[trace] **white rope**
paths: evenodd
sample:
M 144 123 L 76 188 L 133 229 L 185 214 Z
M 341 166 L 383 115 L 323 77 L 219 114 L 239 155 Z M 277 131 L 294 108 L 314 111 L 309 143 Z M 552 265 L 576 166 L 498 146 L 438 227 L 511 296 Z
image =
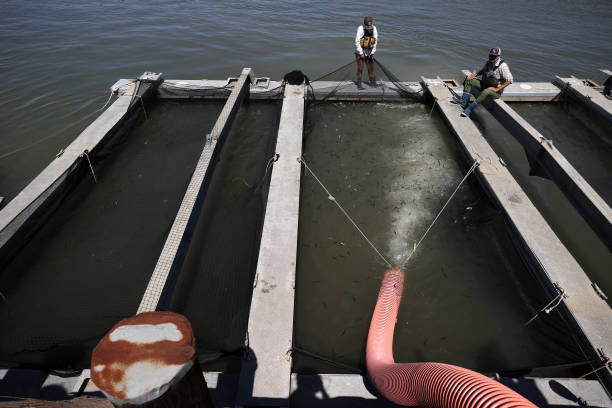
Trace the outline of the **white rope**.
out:
M 320 180 L 307 164 L 302 156 L 298 158 L 299 162 L 304 165 L 307 170 L 311 173 L 314 178 L 328 195 L 328 199 L 334 202 L 346 217 L 353 225 L 359 232 L 365 240 L 372 248 L 385 263 L 389 268 L 393 266 L 381 253 L 355 222 L 341 205 L 329 191 Z
M 479 165 L 479 161 L 475 160 L 473 164 L 469 170 L 455 189 L 442 208 L 438 213 L 427 229 L 418 242 L 414 245 L 413 249 L 401 266 L 401 269 L 404 269 L 406 265 L 418 247 L 425 238 L 433 226 L 447 206 L 462 185 L 469 176 Z
M 95 183 L 97 183 L 97 178 L 95 174 L 94 169 L 90 160 L 89 155 L 89 151 L 88 150 L 84 150 L 81 156 L 85 156 L 89 165 L 92 175 L 94 179 Z
M 145 116 L 145 120 L 148 120 L 148 117 L 143 100 L 141 96 L 138 96 L 139 99 Z
M 612 367 L 612 361 L 609 359 L 611 358 L 606 357 L 601 366 L 579 377 L 581 379 L 586 377 L 591 374 L 595 373 L 604 368 L 608 368 Z
M 558 293 L 556 297 L 554 298 L 546 305 L 539 311 L 528 321 L 523 325 L 526 326 L 530 325 L 537 317 L 539 317 L 542 312 L 548 314 L 557 307 L 566 296 L 565 290 L 556 283 L 555 282 L 555 287 Z

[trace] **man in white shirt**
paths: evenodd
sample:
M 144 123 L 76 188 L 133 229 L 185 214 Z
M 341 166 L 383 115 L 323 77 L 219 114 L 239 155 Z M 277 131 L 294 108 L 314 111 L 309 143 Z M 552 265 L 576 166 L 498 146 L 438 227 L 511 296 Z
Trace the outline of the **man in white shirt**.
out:
M 362 77 L 364 62 L 365 61 L 367 65 L 369 78 L 369 84 L 372 86 L 376 86 L 376 82 L 374 72 L 374 54 L 376 50 L 378 39 L 378 35 L 376 27 L 373 24 L 373 18 L 369 16 L 365 16 L 363 24 L 358 27 L 355 39 L 356 52 L 355 50 L 357 65 L 357 86 L 359 89 L 363 89 L 362 82 Z
M 460 116 L 469 117 L 473 109 L 480 103 L 489 97 L 496 99 L 500 97 L 504 89 L 513 82 L 513 77 L 506 62 L 501 59 L 501 49 L 497 47 L 490 49 L 489 55 L 489 59 L 484 65 L 482 69 L 467 76 L 464 86 L 463 95 L 461 99 L 457 98 L 453 98 L 451 102 L 461 105 L 464 109 Z M 473 103 L 468 106 L 468 103 L 472 95 L 470 93 L 472 86 L 481 92 L 480 96 Z M 475 79 L 480 75 L 482 79 Z

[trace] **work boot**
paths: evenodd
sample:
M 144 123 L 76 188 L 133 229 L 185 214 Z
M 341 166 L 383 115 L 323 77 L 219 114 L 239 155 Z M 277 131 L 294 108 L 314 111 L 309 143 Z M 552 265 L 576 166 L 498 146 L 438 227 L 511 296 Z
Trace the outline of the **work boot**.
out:
M 376 87 L 377 86 L 375 77 L 371 77 L 370 79 L 369 77 L 369 85 L 373 87 Z
M 472 102 L 463 112 L 462 110 L 461 116 L 468 117 L 470 116 L 472 110 L 477 106 L 477 102 Z
M 360 78 L 358 78 L 356 82 L 357 87 L 359 90 L 363 90 L 364 89 L 362 83 L 362 79 Z
M 458 104 L 463 108 L 465 109 L 467 106 L 470 99 L 472 95 L 471 94 L 464 91 L 462 97 L 462 98 L 453 97 L 451 101 L 451 103 Z

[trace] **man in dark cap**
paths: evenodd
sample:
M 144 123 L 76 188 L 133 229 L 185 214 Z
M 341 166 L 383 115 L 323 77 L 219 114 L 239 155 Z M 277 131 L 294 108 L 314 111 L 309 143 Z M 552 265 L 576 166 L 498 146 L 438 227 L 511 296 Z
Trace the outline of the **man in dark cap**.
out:
M 369 84 L 376 87 L 376 83 L 374 71 L 374 54 L 376 51 L 378 36 L 377 30 L 373 23 L 373 18 L 370 16 L 366 16 L 362 25 L 358 26 L 355 41 L 356 52 L 355 50 L 357 65 L 357 86 L 359 89 L 363 89 L 362 80 L 364 61 L 366 62 L 369 76 Z
M 464 109 L 460 116 L 470 117 L 469 116 L 474 108 L 488 97 L 495 99 L 499 98 L 505 88 L 513 82 L 513 77 L 506 62 L 501 57 L 501 49 L 497 47 L 490 49 L 488 61 L 484 65 L 482 69 L 469 75 L 465 80 L 463 94 L 462 98 L 453 98 L 451 102 L 461 105 Z M 482 92 L 480 96 L 472 103 L 468 106 L 471 96 L 470 92 L 473 87 Z M 480 80 L 475 77 L 481 76 Z

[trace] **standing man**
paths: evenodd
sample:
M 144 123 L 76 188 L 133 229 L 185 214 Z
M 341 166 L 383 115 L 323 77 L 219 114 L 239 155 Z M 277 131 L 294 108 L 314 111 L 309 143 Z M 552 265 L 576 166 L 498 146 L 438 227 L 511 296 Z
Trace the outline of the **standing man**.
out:
M 359 90 L 363 89 L 362 82 L 362 77 L 364 62 L 366 62 L 369 76 L 369 84 L 372 86 L 376 86 L 376 82 L 374 72 L 374 54 L 376 51 L 378 36 L 377 30 L 373 23 L 373 18 L 370 16 L 366 16 L 362 25 L 358 27 L 355 39 L 355 44 L 356 50 L 355 52 L 357 64 L 357 86 Z
M 452 103 L 460 104 L 464 109 L 460 116 L 469 117 L 474 108 L 488 97 L 495 99 L 499 98 L 505 88 L 513 82 L 513 77 L 506 62 L 501 57 L 501 49 L 497 47 L 491 49 L 489 53 L 489 59 L 485 64 L 482 69 L 468 76 L 464 84 L 463 97 L 460 99 L 456 97 L 452 99 Z M 472 95 L 470 93 L 472 86 L 481 92 L 480 96 L 472 103 L 468 107 L 468 103 Z M 481 76 L 481 80 L 475 78 Z

